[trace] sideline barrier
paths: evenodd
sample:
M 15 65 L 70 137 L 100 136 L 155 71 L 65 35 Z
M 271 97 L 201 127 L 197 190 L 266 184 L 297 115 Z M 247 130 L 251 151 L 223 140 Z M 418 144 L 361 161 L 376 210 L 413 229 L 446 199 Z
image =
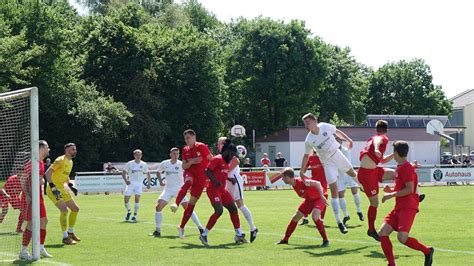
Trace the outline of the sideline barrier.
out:
M 418 167 L 417 171 L 419 183 L 428 183 L 431 185 L 444 184 L 454 182 L 459 182 L 474 183 L 474 167 L 455 167 L 444 165 L 427 165 Z M 109 192 L 122 192 L 125 188 L 125 184 L 120 173 L 92 172 L 77 172 L 75 179 L 75 185 L 80 193 Z M 272 167 L 268 168 L 256 167 L 254 168 L 242 168 L 241 174 L 244 179 L 244 187 L 250 189 L 257 187 L 284 188 L 290 188 L 280 179 L 274 183 L 270 182 L 269 176 L 275 173 L 279 173 L 283 168 Z M 142 182 L 145 191 L 156 191 L 162 189 L 156 177 L 156 170 L 151 170 L 151 188 L 146 190 L 147 181 L 145 176 Z M 299 168 L 295 168 L 295 176 L 299 176 Z M 386 168 L 396 168 L 396 165 L 387 165 Z M 305 175 L 311 176 L 310 169 Z M 355 167 L 356 171 L 359 168 Z

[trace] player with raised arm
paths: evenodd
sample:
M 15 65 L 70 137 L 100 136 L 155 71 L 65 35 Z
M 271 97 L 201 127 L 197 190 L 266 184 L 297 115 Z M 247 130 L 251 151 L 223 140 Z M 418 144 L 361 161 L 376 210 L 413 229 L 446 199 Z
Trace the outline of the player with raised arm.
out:
M 32 219 L 32 209 L 31 200 L 32 196 L 31 183 L 32 178 L 39 178 L 39 190 L 40 200 L 39 204 L 40 216 L 40 256 L 48 258 L 52 257 L 46 250 L 44 245 L 46 237 L 46 230 L 48 221 L 47 219 L 46 210 L 43 197 L 42 188 L 43 177 L 45 174 L 45 169 L 43 160 L 48 156 L 50 151 L 48 143 L 43 140 L 39 140 L 39 177 L 31 177 L 31 161 L 27 163 L 24 174 L 22 172 L 23 177 L 22 184 L 23 192 L 26 198 L 25 219 L 27 221 L 27 225 L 22 237 L 22 246 L 19 255 L 19 259 L 32 260 L 32 258 L 28 252 L 28 247 L 32 237 L 32 227 L 31 223 Z
M 229 168 L 229 163 L 231 162 L 232 158 L 236 156 L 237 152 L 236 148 L 228 138 L 222 146 L 220 154 L 216 156 L 212 157 L 205 171 L 206 175 L 210 180 L 207 186 L 207 190 L 206 191 L 215 212 L 210 216 L 204 232 L 199 237 L 204 246 L 209 246 L 207 238 L 209 231 L 212 229 L 223 212 L 223 207 L 225 207 L 229 212 L 232 223 L 234 227 L 235 233 L 234 239 L 236 243 L 248 243 L 240 227 L 240 220 L 235 202 L 231 194 L 227 190 L 225 184 L 228 178 Z
M 182 164 L 184 171 L 184 184 L 178 193 L 175 203 L 171 205 L 171 209 L 174 213 L 178 208 L 178 204 L 180 204 L 186 195 L 188 190 L 190 189 L 190 199 L 186 208 L 185 209 L 180 225 L 178 227 L 178 233 L 180 238 L 185 238 L 184 228 L 188 221 L 194 211 L 195 206 L 201 195 L 205 187 L 207 178 L 205 172 L 208 163 L 212 157 L 210 150 L 206 144 L 196 141 L 196 134 L 193 129 L 188 129 L 183 132 L 184 139 L 187 146 L 183 148 L 182 157 Z
M 250 242 L 253 242 L 257 238 L 258 230 L 254 224 L 252 215 L 250 211 L 244 202 L 244 194 L 243 196 L 244 188 L 244 181 L 240 173 L 240 162 L 236 155 L 234 156 L 231 161 L 229 165 L 229 169 L 228 178 L 226 184 L 226 188 L 233 197 L 234 201 L 236 202 L 237 206 L 244 216 L 248 223 L 250 227 Z M 218 140 L 218 151 L 221 152 L 223 146 L 227 138 L 225 137 L 220 137 Z
M 360 221 L 364 221 L 364 217 L 361 211 L 360 205 L 361 201 L 358 192 L 358 185 L 353 178 L 349 177 L 345 172 L 340 171 L 338 179 L 338 193 L 340 206 L 342 210 L 344 215 L 343 222 L 344 226 L 350 219 L 350 217 L 347 208 L 347 204 L 345 198 L 345 193 L 346 187 L 350 187 L 354 200 L 358 217 Z M 338 140 L 341 144 L 340 149 L 346 158 L 351 162 L 351 157 L 349 149 L 344 146 L 344 142 Z
M 126 185 L 124 193 L 124 205 L 127 211 L 127 213 L 125 217 L 125 221 L 129 221 L 131 214 L 130 199 L 132 195 L 135 195 L 135 201 L 133 217 L 132 216 L 131 222 L 134 223 L 138 220 L 136 218 L 139 208 L 140 204 L 140 200 L 143 189 L 143 181 L 146 174 L 147 180 L 147 187 L 149 190 L 151 182 L 151 178 L 149 170 L 147 163 L 141 160 L 143 153 L 139 148 L 133 151 L 134 160 L 129 161 L 125 166 L 122 172 L 122 177 Z
M 0 189 L 0 204 L 2 211 L 0 214 L 0 225 L 3 221 L 8 212 L 8 206 L 11 205 L 13 209 L 16 209 L 20 211 L 18 218 L 17 229 L 16 227 L 16 232 L 19 233 L 23 232 L 22 227 L 24 220 L 26 208 L 26 198 L 25 193 L 22 193 L 22 187 L 20 177 L 17 175 L 13 175 L 8 178 L 3 187 L 3 189 Z
M 321 214 L 328 205 L 320 182 L 313 180 L 297 178 L 294 177 L 294 169 L 287 167 L 282 172 L 282 179 L 286 184 L 291 185 L 299 197 L 304 198 L 303 202 L 299 206 L 297 212 L 295 213 L 287 227 L 284 238 L 276 244 L 288 244 L 288 241 L 295 229 L 299 220 L 305 215 L 311 214 L 314 222 L 323 240 L 321 247 L 327 247 L 329 243 L 324 226 L 323 222 L 320 218 Z
M 305 140 L 305 153 L 302 159 L 300 175 L 303 179 L 307 178 L 304 173 L 306 172 L 308 158 L 315 148 L 323 164 L 326 178 L 331 191 L 331 205 L 340 231 L 344 234 L 348 232 L 340 217 L 339 208 L 339 201 L 337 183 L 338 172 L 343 172 L 356 179 L 356 173 L 351 164 L 339 149 L 340 144 L 336 141 L 335 136 L 348 142 L 349 148 L 352 148 L 353 142 L 346 134 L 338 129 L 333 125 L 325 123 L 318 123 L 316 118 L 311 112 L 302 117 L 305 126 L 309 131 Z
M 415 217 L 418 212 L 419 198 L 417 191 L 418 178 L 414 167 L 407 159 L 409 148 L 408 142 L 403 141 L 397 141 L 393 144 L 394 150 L 393 156 L 398 165 L 396 170 L 395 179 L 395 186 L 393 190 L 388 187 L 384 189 L 386 193 L 382 199 L 382 203 L 395 197 L 395 208 L 386 216 L 379 232 L 379 236 L 382 249 L 388 261 L 388 266 L 395 266 L 395 261 L 392 244 L 390 240 L 389 235 L 394 231 L 398 231 L 397 238 L 401 243 L 412 249 L 420 251 L 425 255 L 424 266 L 432 265 L 433 259 L 434 249 L 426 246 L 414 238 L 409 236 L 409 233 L 413 224 Z
M 324 196 L 327 201 L 328 197 L 328 191 L 327 193 L 328 186 L 324 171 L 324 168 L 317 153 L 313 149 L 313 153 L 308 157 L 307 166 L 311 171 L 311 180 L 319 181 L 321 185 L 323 190 Z M 307 215 L 304 215 L 303 219 L 301 220 L 300 225 L 304 225 L 309 223 L 307 217 Z M 323 222 L 327 208 L 323 208 L 325 209 L 321 212 L 320 218 Z
M 61 227 L 63 234 L 62 242 L 66 245 L 75 245 L 80 239 L 74 234 L 74 228 L 79 210 L 79 207 L 74 200 L 70 192 L 73 192 L 77 197 L 77 190 L 70 181 L 69 177 L 73 167 L 73 163 L 72 159 L 77 155 L 77 149 L 75 143 L 67 143 L 64 147 L 65 154 L 58 157 L 46 172 L 45 175 L 49 185 L 47 188 L 47 193 L 48 197 L 59 210 L 60 214 L 59 218 Z M 68 207 L 71 211 L 69 217 L 69 229 L 68 226 Z
M 164 189 L 161 194 L 159 198 L 158 202 L 156 206 L 155 219 L 156 228 L 154 232 L 150 235 L 157 237 L 161 237 L 162 211 L 163 209 L 168 203 L 172 198 L 177 196 L 179 190 L 182 186 L 184 184 L 183 179 L 183 174 L 182 163 L 179 159 L 179 155 L 180 151 L 177 147 L 173 147 L 170 151 L 170 159 L 162 161 L 160 164 L 156 174 L 161 187 L 164 186 Z M 203 228 L 198 218 L 197 214 L 193 211 L 191 218 L 198 228 L 201 233 L 203 232 Z M 188 201 L 185 196 L 181 202 L 181 206 L 185 209 L 188 205 Z

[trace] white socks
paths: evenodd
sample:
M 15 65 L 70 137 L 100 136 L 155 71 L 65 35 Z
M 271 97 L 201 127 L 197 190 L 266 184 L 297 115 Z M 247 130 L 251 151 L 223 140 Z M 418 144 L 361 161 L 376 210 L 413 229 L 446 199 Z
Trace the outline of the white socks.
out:
M 63 233 L 63 238 L 67 238 L 68 237 L 68 233 L 69 232 L 65 231 Z
M 160 230 L 162 222 L 162 212 L 156 212 L 155 215 L 155 219 L 156 231 L 160 232 Z
M 339 199 L 337 198 L 331 198 L 331 205 L 336 219 L 337 223 L 341 223 L 342 222 L 340 217 L 339 208 Z
M 237 236 L 241 236 L 242 235 L 242 231 L 241 228 L 237 228 L 236 227 L 235 232 Z
M 250 230 L 253 231 L 257 228 L 254 226 L 253 219 L 252 215 L 250 211 L 247 207 L 246 205 L 243 205 L 239 208 L 242 213 L 247 221 L 250 227 Z
M 140 204 L 141 203 L 135 203 L 134 208 L 134 215 L 137 215 Z
M 130 207 L 130 203 L 128 202 L 129 203 L 125 203 L 124 205 L 127 211 L 130 212 L 131 212 Z
M 206 228 L 205 228 L 203 233 L 202 234 L 203 236 L 207 236 L 209 232 L 210 231 Z
M 357 209 L 357 212 L 360 213 L 361 213 L 361 211 L 360 207 L 361 201 L 358 193 L 353 195 L 355 204 Z
M 72 233 L 70 234 L 74 233 L 74 228 L 73 227 L 69 227 L 68 232 L 68 233 Z
M 349 215 L 347 210 L 347 206 L 345 198 L 339 198 L 339 200 L 340 206 L 344 214 L 344 217 L 348 217 Z
M 191 216 L 191 218 L 198 228 L 202 229 L 203 228 L 196 213 L 195 214 L 194 210 Z

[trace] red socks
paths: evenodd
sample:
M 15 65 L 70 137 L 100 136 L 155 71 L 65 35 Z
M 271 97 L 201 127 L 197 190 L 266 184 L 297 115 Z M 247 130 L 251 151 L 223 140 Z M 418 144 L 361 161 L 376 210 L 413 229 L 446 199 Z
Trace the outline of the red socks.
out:
M 423 252 L 424 254 L 428 254 L 430 251 L 430 249 L 426 246 L 418 241 L 417 239 L 410 237 L 409 236 L 407 240 L 404 244 L 409 247 L 415 250 L 417 250 Z
M 395 264 L 395 259 L 393 253 L 393 249 L 392 244 L 388 236 L 380 236 L 380 240 L 382 249 L 386 257 L 389 264 L 394 266 Z
M 43 245 L 45 241 L 46 235 L 46 229 L 40 229 L 40 244 Z
M 240 221 L 239 216 L 237 211 L 233 212 L 228 213 L 230 214 L 230 218 L 234 227 L 234 229 L 240 228 Z
M 292 220 L 291 220 L 287 227 L 287 229 L 285 233 L 284 239 L 282 240 L 288 241 L 288 240 L 296 228 L 297 224 L 297 222 L 296 222 Z
M 327 240 L 327 237 L 324 225 L 322 221 L 320 220 L 316 221 L 315 222 L 316 226 L 323 240 Z
M 183 214 L 182 220 L 180 226 L 182 228 L 184 228 L 186 224 L 192 215 L 195 205 L 188 203 L 188 204 Z
M 24 246 L 28 246 L 30 242 L 32 237 L 32 233 L 29 229 L 25 229 L 25 231 L 23 233 L 22 245 Z
M 177 196 L 176 195 L 176 199 L 175 204 L 179 206 L 186 195 L 188 191 L 192 184 L 192 182 L 188 181 L 184 183 L 184 184 L 180 189 Z
M 213 228 L 220 216 L 221 215 L 219 215 L 215 213 L 213 213 L 210 217 L 206 226 L 206 229 L 210 230 L 209 231 Z
M 368 215 L 367 213 L 368 219 L 368 223 L 369 231 L 374 232 L 372 231 L 376 231 L 375 226 L 375 222 L 377 214 L 377 207 L 371 206 L 369 206 L 368 211 Z

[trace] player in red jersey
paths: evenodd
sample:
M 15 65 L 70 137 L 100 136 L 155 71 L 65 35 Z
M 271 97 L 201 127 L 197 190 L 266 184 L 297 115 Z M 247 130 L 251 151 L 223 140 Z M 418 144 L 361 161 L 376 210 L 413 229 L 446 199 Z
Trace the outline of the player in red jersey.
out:
M 221 154 L 213 157 L 210 161 L 206 169 L 206 174 L 210 181 L 207 187 L 207 194 L 214 209 L 214 213 L 210 217 L 204 231 L 200 236 L 200 240 L 205 246 L 209 246 L 207 238 L 209 231 L 212 229 L 223 212 L 223 206 L 229 211 L 230 217 L 236 233 L 234 239 L 236 243 L 248 243 L 240 227 L 240 221 L 236 204 L 232 195 L 226 190 L 226 182 L 228 178 L 229 164 L 233 158 L 237 154 L 237 150 L 230 140 L 226 138 L 221 150 Z
M 311 215 L 323 240 L 321 247 L 327 247 L 329 243 L 324 226 L 323 222 L 320 218 L 320 216 L 328 204 L 326 199 L 320 182 L 313 180 L 297 178 L 294 177 L 294 170 L 288 166 L 282 172 L 282 179 L 286 184 L 291 185 L 299 197 L 304 198 L 303 202 L 299 205 L 297 212 L 295 213 L 287 227 L 284 238 L 276 244 L 288 244 L 288 240 L 295 229 L 299 220 L 305 215 L 313 214 Z
M 385 189 L 386 194 L 382 197 L 382 203 L 390 199 L 395 197 L 395 208 L 386 216 L 379 232 L 381 246 L 390 266 L 395 266 L 395 260 L 392 245 L 389 236 L 394 230 L 398 232 L 397 238 L 403 244 L 415 250 L 421 251 L 425 256 L 425 266 L 432 265 L 434 249 L 426 246 L 414 238 L 409 236 L 409 233 L 414 221 L 416 215 L 418 211 L 419 199 L 417 191 L 418 178 L 414 167 L 407 159 L 409 148 L 408 142 L 403 141 L 397 141 L 393 144 L 394 150 L 394 158 L 398 164 L 395 176 L 395 185 L 394 189 Z
M 46 227 L 48 222 L 46 214 L 46 210 L 43 198 L 42 187 L 43 177 L 45 173 L 44 163 L 43 161 L 49 154 L 49 146 L 47 142 L 43 140 L 39 140 L 39 159 L 40 163 L 39 168 L 39 177 L 31 177 L 31 162 L 27 163 L 24 175 L 24 179 L 22 181 L 23 192 L 26 196 L 26 203 L 27 203 L 25 219 L 27 221 L 27 225 L 26 229 L 23 233 L 22 246 L 19 256 L 20 259 L 31 260 L 32 258 L 28 252 L 28 246 L 31 240 L 32 235 L 31 228 L 32 215 L 31 196 L 31 178 L 39 178 L 40 182 L 39 190 L 40 200 L 39 204 L 40 210 L 40 253 L 41 257 L 52 257 L 46 250 L 44 246 L 46 235 Z
M 20 178 L 16 175 L 11 175 L 7 180 L 3 187 L 0 191 L 0 204 L 2 211 L 0 214 L 0 223 L 2 223 L 5 217 L 8 212 L 8 205 L 11 204 L 12 208 L 20 211 L 18 218 L 18 220 L 16 232 L 21 233 L 25 214 L 26 201 L 25 194 L 22 194 L 22 187 Z
M 386 120 L 378 120 L 376 123 L 376 134 L 367 141 L 367 146 L 360 152 L 360 167 L 358 171 L 358 179 L 364 190 L 364 192 L 368 197 L 370 204 L 367 215 L 368 225 L 368 229 L 367 234 L 379 242 L 379 238 L 375 228 L 375 223 L 379 201 L 378 197 L 379 189 L 379 184 L 385 179 L 394 179 L 394 170 L 377 166 L 380 163 L 386 163 L 393 159 L 393 154 L 385 157 L 384 156 L 387 146 L 389 140 L 387 136 L 388 124 Z
M 191 197 L 185 210 L 180 224 L 178 227 L 179 237 L 184 239 L 184 227 L 192 215 L 196 204 L 202 193 L 206 184 L 206 177 L 205 170 L 209 161 L 212 157 L 210 150 L 206 144 L 196 141 L 196 134 L 192 129 L 184 130 L 183 136 L 187 146 L 183 148 L 182 155 L 182 166 L 184 170 L 184 183 L 177 195 L 175 203 L 171 205 L 171 209 L 174 213 L 186 195 L 187 192 L 190 188 L 190 193 Z
M 328 191 L 327 193 L 328 186 L 324 170 L 322 163 L 320 159 L 317 155 L 315 151 L 313 151 L 313 154 L 308 157 L 308 161 L 306 165 L 311 171 L 311 179 L 320 182 L 323 190 L 324 196 L 327 200 L 328 198 Z M 305 215 L 302 220 L 300 224 L 300 225 L 304 225 L 309 223 L 308 220 L 307 215 Z M 324 220 L 326 209 L 325 207 L 324 209 L 321 213 L 321 220 Z

